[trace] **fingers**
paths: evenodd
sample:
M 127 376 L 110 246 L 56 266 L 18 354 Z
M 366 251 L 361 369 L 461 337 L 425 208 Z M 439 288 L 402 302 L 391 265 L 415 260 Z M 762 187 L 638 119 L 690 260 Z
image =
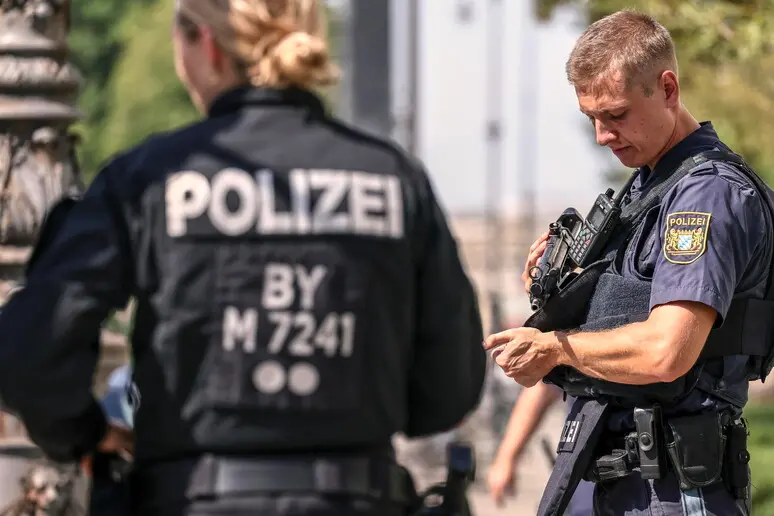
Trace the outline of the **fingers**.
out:
M 506 485 L 503 493 L 501 496 L 501 501 L 500 506 L 503 507 L 505 506 L 505 499 L 512 497 L 516 494 L 515 486 L 513 480 L 510 480 Z
M 544 233 L 539 240 L 534 243 L 530 249 L 522 276 L 522 280 L 526 291 L 529 292 L 529 289 L 532 282 L 532 278 L 530 274 L 531 269 L 536 265 L 546 250 L 548 233 Z
M 86 476 L 91 477 L 93 469 L 92 467 L 93 459 L 91 455 L 87 455 L 82 458 L 80 462 L 81 467 L 83 471 Z
M 498 508 L 504 508 L 506 504 L 505 505 L 506 498 L 511 497 L 515 494 L 515 490 L 513 482 L 510 478 L 507 479 L 497 478 L 490 481 L 490 493 L 493 500 Z
M 489 474 L 488 485 L 491 496 L 496 505 L 501 506 L 503 503 L 504 491 L 506 487 L 506 483 L 502 477 L 502 472 L 498 470 L 494 470 Z
M 542 377 L 529 377 L 522 374 L 510 374 L 506 373 L 506 377 L 507 376 L 515 380 L 519 384 L 526 388 L 530 388 L 536 385 L 540 381 L 542 380 Z
M 530 249 L 530 253 L 532 253 L 541 243 L 546 242 L 549 236 L 549 233 L 550 232 L 546 231 L 538 237 L 538 239 L 531 245 Z
M 509 329 L 493 334 L 489 335 L 483 343 L 484 350 L 490 350 L 501 345 L 505 344 L 511 340 L 512 340 L 512 335 L 513 329 Z
M 496 505 L 501 506 L 502 504 L 503 493 L 502 492 L 501 486 L 497 485 L 498 486 L 490 486 L 491 494 L 492 498 Z
M 122 455 L 132 456 L 134 452 L 134 435 L 132 430 L 120 424 L 110 420 L 107 433 L 96 449 L 104 453 L 116 453 Z

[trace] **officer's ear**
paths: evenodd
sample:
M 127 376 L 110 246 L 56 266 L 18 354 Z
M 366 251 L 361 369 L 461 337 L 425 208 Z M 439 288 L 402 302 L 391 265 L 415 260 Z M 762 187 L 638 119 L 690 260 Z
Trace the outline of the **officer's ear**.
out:
M 227 65 L 227 61 L 228 57 L 216 40 L 213 33 L 212 29 L 207 26 L 203 25 L 199 27 L 201 40 L 202 49 L 208 65 L 217 75 L 222 75 Z
M 659 79 L 659 91 L 664 97 L 667 107 L 672 108 L 678 107 L 680 103 L 679 92 L 679 83 L 676 74 L 670 70 L 665 70 Z

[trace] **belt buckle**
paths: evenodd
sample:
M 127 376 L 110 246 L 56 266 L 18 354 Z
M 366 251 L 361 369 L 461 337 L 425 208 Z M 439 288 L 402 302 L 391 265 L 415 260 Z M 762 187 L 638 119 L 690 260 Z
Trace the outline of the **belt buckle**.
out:
M 313 470 L 315 487 L 320 493 L 337 494 L 345 493 L 380 498 L 383 494 L 382 489 L 373 488 L 371 480 L 373 475 L 370 469 L 370 461 L 357 461 L 318 459 L 314 461 Z
M 314 483 L 316 490 L 326 493 L 335 493 L 342 492 L 344 485 L 342 468 L 330 461 L 323 459 L 314 460 L 313 467 Z

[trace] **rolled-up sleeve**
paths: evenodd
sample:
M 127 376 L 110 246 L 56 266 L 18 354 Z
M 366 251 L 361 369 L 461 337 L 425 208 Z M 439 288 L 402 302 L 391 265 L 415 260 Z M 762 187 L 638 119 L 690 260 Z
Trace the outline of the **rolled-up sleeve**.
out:
M 733 297 L 745 275 L 763 273 L 767 264 L 755 264 L 754 258 L 765 239 L 765 215 L 763 202 L 753 187 L 720 175 L 713 170 L 687 176 L 664 198 L 657 223 L 659 230 L 658 244 L 661 248 L 654 267 L 650 307 L 678 301 L 693 301 L 712 307 L 718 314 L 718 324 L 725 318 Z

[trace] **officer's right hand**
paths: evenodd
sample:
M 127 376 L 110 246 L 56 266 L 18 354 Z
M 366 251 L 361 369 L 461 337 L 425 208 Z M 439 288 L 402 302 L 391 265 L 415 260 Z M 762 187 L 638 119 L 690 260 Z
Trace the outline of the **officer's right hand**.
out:
M 498 507 L 504 507 L 504 498 L 515 495 L 514 463 L 513 460 L 496 459 L 491 465 L 488 472 L 487 483 L 492 497 Z
M 108 425 L 108 430 L 105 436 L 97 447 L 98 451 L 108 454 L 113 453 L 121 456 L 127 459 L 133 458 L 134 452 L 134 434 L 133 430 L 125 426 L 119 422 L 110 421 Z
M 530 250 L 522 277 L 525 290 L 528 294 L 532 281 L 529 273 L 530 269 L 536 265 L 542 256 L 546 248 L 549 235 L 548 231 L 546 231 L 534 242 L 530 248 Z
M 134 431 L 118 422 L 111 421 L 108 424 L 108 429 L 102 440 L 97 446 L 97 451 L 106 454 L 115 454 L 130 462 L 133 460 L 134 452 Z M 81 466 L 88 475 L 91 475 L 93 456 L 89 455 L 84 457 L 81 461 Z

